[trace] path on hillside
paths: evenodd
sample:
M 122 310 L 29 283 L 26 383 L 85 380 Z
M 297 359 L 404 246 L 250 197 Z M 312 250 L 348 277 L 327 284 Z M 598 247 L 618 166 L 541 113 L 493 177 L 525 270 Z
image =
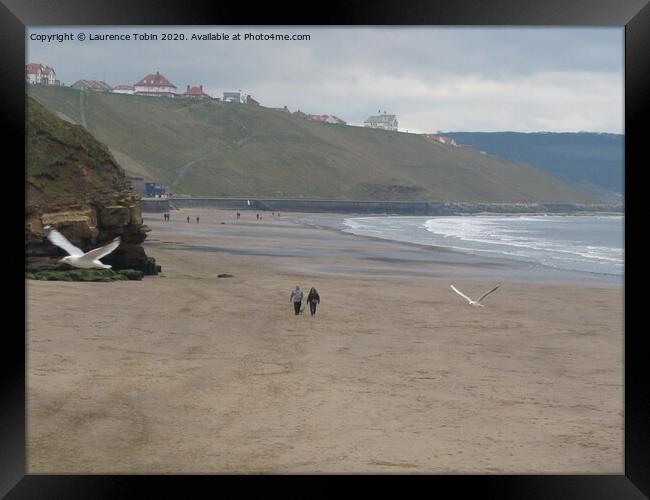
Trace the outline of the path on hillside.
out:
M 191 167 L 195 164 L 200 161 L 209 159 L 208 155 L 193 160 L 189 162 L 182 166 L 177 176 L 172 183 L 171 186 L 172 187 L 176 186 L 186 175 Z M 252 135 L 241 139 L 236 141 L 232 144 L 224 144 L 221 148 L 223 151 L 239 149 L 246 144 L 253 141 L 256 137 L 260 135 L 259 133 L 255 133 Z
M 172 187 L 177 185 L 185 176 L 189 170 L 190 167 L 194 164 L 202 160 L 204 160 L 208 158 L 206 157 L 203 157 L 196 159 L 189 162 L 182 166 L 180 171 L 176 178 L 172 183 L 171 185 Z
M 85 129 L 87 129 L 87 124 L 85 114 L 85 109 L 84 105 L 85 97 L 85 93 L 82 89 L 80 92 L 79 110 L 80 114 L 81 126 Z

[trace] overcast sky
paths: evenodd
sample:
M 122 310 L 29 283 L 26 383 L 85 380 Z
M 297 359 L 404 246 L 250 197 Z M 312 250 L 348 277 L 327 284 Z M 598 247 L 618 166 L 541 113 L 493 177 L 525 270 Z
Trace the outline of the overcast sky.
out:
M 463 131 L 575 132 L 580 131 L 623 133 L 624 87 L 624 28 L 474 28 L 439 27 L 425 28 L 360 28 L 156 27 L 40 27 L 27 30 L 27 62 L 50 64 L 63 84 L 70 85 L 79 79 L 103 80 L 112 85 L 133 84 L 148 73 L 159 71 L 183 92 L 188 85 L 203 85 L 204 91 L 219 98 L 224 91 L 239 90 L 250 94 L 264 106 L 281 107 L 317 114 L 334 114 L 354 125 L 362 125 L 365 119 L 379 110 L 397 115 L 400 130 L 412 132 Z M 158 41 L 90 41 L 91 34 L 157 33 Z M 311 40 L 243 40 L 246 33 L 308 34 Z M 191 34 L 221 33 L 241 34 L 241 40 L 190 41 Z M 32 35 L 58 34 L 71 33 L 75 41 L 31 41 Z M 185 34 L 186 41 L 163 41 L 162 33 Z M 77 40 L 79 32 L 87 36 L 83 42 Z

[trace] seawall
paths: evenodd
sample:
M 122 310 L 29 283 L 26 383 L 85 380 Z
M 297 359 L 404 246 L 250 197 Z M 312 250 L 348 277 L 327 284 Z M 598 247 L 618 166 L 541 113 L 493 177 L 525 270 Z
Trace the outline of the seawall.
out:
M 318 212 L 408 215 L 452 215 L 486 213 L 593 213 L 597 212 L 624 213 L 624 206 L 611 204 L 584 204 L 560 203 L 550 204 L 528 203 L 485 203 L 370 201 L 320 200 L 285 199 L 208 198 L 186 198 L 158 199 L 145 199 L 141 200 L 143 212 L 164 212 L 176 208 L 214 208 L 218 209 L 299 212 Z

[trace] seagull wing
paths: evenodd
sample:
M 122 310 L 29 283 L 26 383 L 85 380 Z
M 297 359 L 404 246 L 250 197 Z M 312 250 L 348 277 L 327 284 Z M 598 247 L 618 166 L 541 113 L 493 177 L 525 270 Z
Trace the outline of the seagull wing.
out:
M 461 292 L 452 285 L 450 285 L 451 289 L 455 291 L 458 294 L 470 302 L 470 303 L 474 301 Z
M 497 285 L 497 286 L 483 294 L 477 301 L 479 303 L 488 295 L 498 289 L 501 285 Z
M 87 259 L 94 260 L 99 259 L 109 254 L 115 250 L 119 246 L 121 241 L 119 236 L 110 243 L 104 246 L 99 247 L 88 252 L 83 257 Z
M 71 243 L 60 233 L 56 230 L 53 229 L 48 233 L 47 238 L 55 245 L 61 248 L 66 251 L 69 255 L 74 256 L 81 256 L 85 253 L 82 250 L 75 246 Z

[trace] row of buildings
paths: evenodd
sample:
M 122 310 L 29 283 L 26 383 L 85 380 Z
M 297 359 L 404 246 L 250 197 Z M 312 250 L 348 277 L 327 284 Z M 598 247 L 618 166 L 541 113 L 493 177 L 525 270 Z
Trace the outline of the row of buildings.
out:
M 103 81 L 89 80 L 79 80 L 70 86 L 74 88 L 86 90 L 106 91 L 114 93 L 144 96 L 169 97 L 174 98 L 178 97 L 211 100 L 221 100 L 225 102 L 235 102 L 256 105 L 260 104 L 251 95 L 240 92 L 224 92 L 222 99 L 213 97 L 205 92 L 202 85 L 195 86 L 187 85 L 185 91 L 181 91 L 163 75 L 157 71 L 156 73 L 148 74 L 132 85 L 122 84 L 112 87 Z
M 121 84 L 114 87 L 103 81 L 83 79 L 78 80 L 69 87 L 77 89 L 125 94 L 147 96 L 177 97 L 214 100 L 255 105 L 260 105 L 251 95 L 239 91 L 235 92 L 224 92 L 222 99 L 213 97 L 205 92 L 202 85 L 194 86 L 187 85 L 185 92 L 181 91 L 158 71 L 144 77 L 132 85 L 126 84 Z M 36 63 L 28 63 L 26 67 L 26 83 L 42 85 L 62 85 L 61 81 L 56 78 L 56 73 L 52 67 Z
M 81 79 L 71 85 L 72 88 L 95 91 L 99 91 L 142 96 L 176 97 L 199 99 L 205 99 L 253 105 L 261 105 L 251 95 L 237 91 L 223 92 L 222 98 L 215 98 L 205 92 L 202 85 L 196 86 L 187 85 L 184 92 L 179 92 L 178 88 L 158 71 L 147 75 L 132 85 L 122 84 L 114 87 L 102 81 Z M 50 85 L 61 85 L 53 68 L 35 63 L 26 64 L 26 81 L 31 84 Z M 368 117 L 364 122 L 364 127 L 392 131 L 398 131 L 398 121 L 396 115 L 387 113 L 380 110 L 378 114 Z M 299 110 L 292 112 L 285 106 L 281 108 L 272 108 L 306 120 L 335 124 L 348 125 L 345 121 L 335 115 L 305 113 Z M 422 134 L 425 138 L 442 144 L 456 146 L 455 141 L 448 137 L 435 134 Z

